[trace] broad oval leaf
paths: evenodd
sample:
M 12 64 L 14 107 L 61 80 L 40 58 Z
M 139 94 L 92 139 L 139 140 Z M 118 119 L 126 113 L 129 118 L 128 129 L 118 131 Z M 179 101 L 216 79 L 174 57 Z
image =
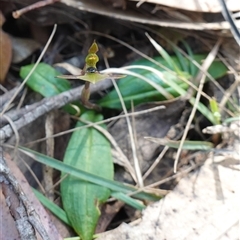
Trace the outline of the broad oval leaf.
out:
M 40 93 L 42 96 L 46 97 L 50 97 L 71 89 L 71 87 L 70 82 L 65 79 L 55 77 L 61 74 L 49 65 L 44 63 L 39 63 L 35 70 L 30 77 L 26 83 L 28 87 L 29 87 L 36 92 Z M 34 66 L 34 64 L 30 64 L 32 65 L 27 65 L 23 67 L 21 67 L 20 74 L 20 75 L 23 80 L 27 76 Z M 69 104 L 63 107 L 63 109 L 67 112 L 71 114 L 75 114 L 78 112 Z
M 87 240 L 92 239 L 99 216 L 100 216 L 99 205 L 107 200 L 110 195 L 110 189 L 96 185 L 79 179 L 73 176 L 68 176 L 61 182 L 61 192 L 64 209 L 72 225 L 75 230 L 83 240 Z M 71 137 L 64 158 L 64 163 L 74 166 L 74 167 L 99 176 L 113 180 L 113 163 L 111 153 L 111 149 L 109 141 L 98 131 L 92 127 L 89 128 L 85 128 L 74 132 Z M 102 115 L 96 114 L 92 111 L 88 111 L 83 114 L 81 118 L 88 121 L 94 122 L 102 120 Z M 79 127 L 85 125 L 79 121 L 76 127 Z
M 53 68 L 49 65 L 44 63 L 39 63 L 35 70 L 32 74 L 28 80 L 26 84 L 33 90 L 39 93 L 45 97 L 48 97 L 53 96 L 65 91 L 69 90 L 71 87 L 69 81 L 68 81 L 64 79 L 57 78 L 55 77 L 61 73 L 58 72 Z M 21 68 L 20 73 L 21 78 L 24 79 L 29 73 L 32 69 L 34 65 L 35 64 L 30 64 L 32 65 L 28 65 Z

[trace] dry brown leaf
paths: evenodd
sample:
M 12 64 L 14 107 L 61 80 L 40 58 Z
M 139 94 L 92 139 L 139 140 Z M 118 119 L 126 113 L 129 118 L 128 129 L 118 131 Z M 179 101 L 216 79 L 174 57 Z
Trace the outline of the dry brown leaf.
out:
M 129 0 L 132 1 L 136 1 L 140 4 L 145 2 L 157 4 L 167 6 L 171 8 L 176 8 L 189 11 L 204 12 L 210 12 L 212 13 L 217 12 L 221 12 L 221 5 L 219 4 L 219 0 L 210 0 L 212 1 L 206 0 L 167 0 L 169 1 L 163 0 L 136 0 Z M 229 10 L 232 11 L 239 11 L 240 9 L 240 2 L 235 0 L 225 0 Z
M 12 62 L 15 63 L 19 63 L 24 60 L 32 54 L 38 49 L 42 46 L 37 42 L 31 39 L 23 38 L 11 37 L 13 52 Z
M 5 20 L 3 15 L 2 14 L 1 10 L 0 13 L 0 83 L 3 83 L 5 79 L 7 73 L 11 62 L 12 52 L 11 40 L 7 34 L 3 32 L 1 28 Z
M 59 0 L 66 5 L 79 10 L 97 14 L 112 18 L 120 19 L 122 20 L 144 24 L 154 25 L 158 26 L 176 28 L 180 29 L 205 30 L 220 30 L 229 29 L 230 27 L 229 23 L 225 21 L 221 22 L 189 22 L 175 21 L 163 19 L 158 19 L 160 18 L 153 15 L 151 16 L 145 16 L 139 11 L 137 7 L 131 9 L 126 7 L 126 10 L 118 9 L 107 5 L 102 1 L 98 1 L 80 0 L 82 1 L 74 0 Z M 239 27 L 240 23 L 238 20 L 236 23 L 237 27 Z

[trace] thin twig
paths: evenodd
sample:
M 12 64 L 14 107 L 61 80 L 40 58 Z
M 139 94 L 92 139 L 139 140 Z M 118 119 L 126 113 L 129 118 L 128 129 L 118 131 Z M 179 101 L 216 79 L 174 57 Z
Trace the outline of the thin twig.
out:
M 228 88 L 223 96 L 223 97 L 219 105 L 220 110 L 224 105 L 225 105 L 228 100 L 233 94 L 234 91 L 236 91 L 238 85 L 239 87 L 240 83 L 240 77 L 236 75 L 235 76 L 235 80 L 233 84 Z M 238 111 L 240 110 L 238 106 Z
M 0 117 L 2 117 L 5 112 L 6 112 L 12 102 L 13 102 L 15 98 L 22 89 L 23 87 L 30 77 L 35 70 L 37 66 L 43 57 L 53 38 L 57 28 L 57 25 L 55 24 L 51 34 L 45 46 L 38 59 L 31 70 L 27 76 L 21 84 L 18 89 L 14 94 L 7 104 L 6 105 L 1 113 L 0 112 Z
M 46 196 L 51 200 L 53 201 L 54 197 L 54 189 L 52 188 L 53 184 L 53 168 L 50 167 L 46 165 L 47 166 L 43 166 L 43 181 L 46 192 Z M 45 124 L 45 129 L 46 135 L 47 137 L 53 135 L 54 131 L 54 111 L 52 111 L 47 114 Z M 46 155 L 50 157 L 54 157 L 54 138 L 48 138 L 46 141 Z
M 167 146 L 165 146 L 159 155 L 151 166 L 143 176 L 144 181 L 154 169 L 159 163 L 160 161 L 168 150 L 170 148 Z
M 8 115 L 14 122 L 17 129 L 19 129 L 32 122 L 39 117 L 49 112 L 54 109 L 58 109 L 73 101 L 80 99 L 81 90 L 83 89 L 83 86 L 80 86 L 80 87 L 67 91 L 52 97 L 46 98 L 36 103 L 29 106 L 26 106 L 15 113 L 16 112 L 12 112 L 12 116 L 11 117 L 9 113 L 5 114 Z M 12 135 L 13 133 L 11 126 L 7 125 L 0 129 L 0 141 L 4 141 Z M 112 85 L 110 81 L 105 80 L 104 82 L 100 82 L 96 84 L 91 88 L 91 92 L 101 91 L 102 90 L 107 88 Z
M 7 103 L 15 92 L 16 92 L 20 84 L 18 82 L 15 87 L 12 89 L 8 91 L 7 90 L 5 91 L 2 89 L 0 88 L 3 92 L 4 91 L 4 94 L 1 95 L 0 104 L 0 113 L 4 107 L 4 105 L 8 104 Z M 0 86 L 2 86 L 1 83 Z
M 139 149 L 138 141 L 137 136 L 136 125 L 135 116 L 133 115 L 131 116 L 132 122 L 133 133 L 134 143 L 136 147 L 136 149 Z M 134 103 L 132 99 L 131 102 L 131 111 L 134 112 Z M 140 156 L 138 155 L 138 160 L 142 160 L 143 159 L 139 159 Z
M 6 120 L 7 118 L 7 120 L 9 123 L 15 135 L 15 139 L 16 139 L 13 153 L 14 157 L 14 159 L 17 154 L 19 144 L 20 140 L 20 138 L 18 130 L 15 124 L 8 116 L 4 115 L 3 116 Z
M 20 99 L 17 107 L 16 110 L 19 110 L 21 107 L 25 99 L 27 93 L 27 89 L 26 87 L 23 91 L 23 93 Z
M 158 186 L 174 179 L 176 179 L 176 178 L 185 176 L 185 175 L 198 167 L 202 165 L 200 164 L 196 164 L 191 166 L 190 167 L 175 174 L 171 176 L 159 181 L 154 183 L 147 186 L 146 185 L 146 189 L 149 188 L 157 187 Z
M 199 87 L 194 104 L 193 108 L 190 115 L 187 123 L 182 137 L 180 143 L 176 156 L 174 164 L 174 173 L 178 172 L 177 171 L 177 166 L 182 149 L 184 142 L 186 138 L 191 125 L 193 119 L 197 110 L 197 107 L 200 100 L 201 94 L 204 84 L 206 76 L 200 72 L 196 78 L 197 79 L 199 79 L 201 77 L 199 85 Z M 204 70 L 207 70 L 215 58 L 221 42 L 221 40 L 219 40 L 214 47 L 204 62 L 202 67 L 206 69 Z
M 0 85 L 0 90 L 1 90 L 5 93 L 9 91 L 1 84 Z
M 13 12 L 12 15 L 14 18 L 18 18 L 22 15 L 26 13 L 35 9 L 37 9 L 54 3 L 59 1 L 61 0 L 42 0 L 44 1 L 39 1 L 21 9 Z
M 139 187 L 143 187 L 144 186 L 141 172 L 141 168 L 140 167 L 138 157 L 137 159 L 136 147 L 134 142 L 133 131 L 130 121 L 129 117 L 127 115 L 127 110 L 125 105 L 118 87 L 114 79 L 113 80 L 113 84 L 118 95 L 120 99 L 126 119 L 127 122 L 130 139 L 132 150 L 134 165 L 138 182 Z
M 152 192 L 151 189 L 159 186 L 160 185 L 170 181 L 179 177 L 183 177 L 184 176 L 193 170 L 202 165 L 200 164 L 194 164 L 188 168 L 177 173 L 169 177 L 168 177 L 156 182 L 138 189 L 138 190 L 128 194 L 130 196 L 132 196 L 137 193 L 146 191 L 149 192 L 149 191 Z
M 133 132 L 132 126 L 129 117 L 127 116 L 127 112 L 128 113 L 124 102 L 120 91 L 114 79 L 111 79 L 114 87 L 117 93 L 123 109 L 125 116 L 128 128 L 130 139 L 132 151 L 134 164 L 136 174 L 137 178 L 137 180 L 139 187 L 143 187 L 144 185 L 142 177 L 141 169 L 139 163 L 139 161 L 137 157 L 136 148 L 134 141 Z M 108 68 L 109 68 L 108 61 L 107 63 L 107 58 L 104 58 L 105 63 L 107 67 Z
M 57 182 L 56 181 L 52 187 L 52 189 L 56 189 L 57 186 L 68 176 L 69 176 L 69 174 L 65 174 L 62 176 L 61 177 Z M 50 189 L 49 188 L 49 190 L 50 190 Z
M 42 185 L 38 178 L 34 172 L 31 168 L 26 162 L 19 154 L 18 157 L 26 167 L 36 182 L 43 193 L 45 194 L 45 190 Z
M 74 132 L 74 131 L 89 127 L 91 127 L 95 124 L 100 124 L 109 122 L 123 118 L 125 118 L 126 116 L 126 115 L 120 115 L 118 116 L 112 117 L 101 121 L 89 124 L 88 124 L 84 126 L 79 127 L 64 131 L 53 135 L 49 137 L 50 138 L 57 137 L 70 133 Z M 156 111 L 166 108 L 163 106 L 159 106 L 146 110 L 144 110 L 133 113 L 128 113 L 127 112 L 127 116 L 132 116 L 132 115 L 137 116 L 142 114 L 146 114 L 152 112 L 152 111 Z M 27 145 L 34 144 L 39 142 L 44 141 L 48 138 L 46 136 L 45 138 L 38 139 L 38 140 L 27 143 Z

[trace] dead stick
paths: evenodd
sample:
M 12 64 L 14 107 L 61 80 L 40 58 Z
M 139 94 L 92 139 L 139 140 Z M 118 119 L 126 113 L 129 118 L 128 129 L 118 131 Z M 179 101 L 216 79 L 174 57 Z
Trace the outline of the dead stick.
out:
M 55 96 L 47 98 L 45 98 L 39 102 L 33 104 L 29 106 L 25 106 L 25 107 L 21 109 L 22 113 L 23 114 L 18 114 L 18 118 L 13 120 L 11 117 L 13 121 L 17 130 L 23 127 L 37 119 L 39 117 L 49 112 L 54 109 L 58 109 L 64 106 L 69 103 L 77 100 L 80 99 L 81 92 L 83 88 L 83 86 L 67 91 Z M 4 142 L 5 141 L 10 137 L 12 136 L 13 132 L 12 127 L 8 124 L 6 125 L 0 129 L 0 142 Z M 112 85 L 110 80 L 106 80 L 101 82 L 100 82 L 92 86 L 91 91 L 91 93 L 98 92 L 96 91 L 101 91 L 108 88 Z M 10 116 L 13 117 L 14 119 L 14 116 Z
M 18 18 L 22 15 L 30 11 L 46 6 L 54 3 L 59 1 L 61 0 L 43 0 L 45 1 L 40 1 L 23 8 L 19 10 L 13 12 L 12 15 L 14 18 Z
M 22 228 L 17 226 L 21 239 L 32 239 L 36 239 L 34 235 L 34 231 L 32 231 L 31 225 L 36 228 L 39 233 L 44 240 L 50 240 L 46 231 L 42 224 L 38 215 L 22 189 L 16 178 L 11 174 L 10 170 L 7 165 L 6 162 L 2 148 L 0 146 L 0 174 L 3 178 L 2 182 L 7 182 L 12 186 L 13 190 L 18 197 L 19 200 L 23 206 L 21 213 L 24 217 L 20 219 L 18 219 L 18 224 L 20 224 L 26 228 Z M 26 231 L 26 230 L 30 231 L 27 234 Z M 27 235 L 28 237 L 26 238 L 26 233 Z

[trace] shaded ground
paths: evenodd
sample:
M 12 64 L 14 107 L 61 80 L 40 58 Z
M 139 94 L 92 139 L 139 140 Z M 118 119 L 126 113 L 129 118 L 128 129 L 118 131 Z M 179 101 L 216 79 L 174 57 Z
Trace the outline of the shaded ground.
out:
M 238 96 L 236 92 L 239 87 L 237 77 L 239 69 L 239 48 L 229 30 L 212 30 L 207 23 L 217 23 L 225 21 L 220 13 L 194 13 L 181 10 L 170 11 L 163 8 L 156 10 L 156 5 L 147 3 L 136 9 L 135 2 L 113 1 L 104 1 L 103 5 L 83 1 L 83 7 L 92 4 L 89 12 L 80 11 L 78 3 L 73 1 L 70 7 L 63 4 L 71 1 L 64 1 L 30 12 L 16 20 L 12 16 L 12 11 L 20 8 L 31 3 L 31 1 L 25 1 L 20 4 L 14 1 L 8 3 L 0 0 L 1 10 L 6 19 L 2 29 L 11 36 L 13 57 L 9 68 L 7 58 L 11 59 L 11 50 L 6 52 L 6 76 L 2 78 L 1 93 L 2 97 L 1 112 L 13 94 L 3 94 L 19 87 L 19 71 L 22 66 L 35 62 L 41 52 L 52 30 L 54 22 L 59 24 L 53 40 L 42 61 L 51 65 L 61 62 L 67 62 L 82 69 L 89 46 L 95 38 L 100 48 L 98 70 L 106 69 L 104 57 L 108 59 L 110 67 L 120 67 L 140 58 L 139 53 L 123 45 L 124 42 L 150 57 L 157 56 L 157 52 L 146 37 L 146 31 L 172 55 L 174 51 L 170 45 L 161 35 L 170 40 L 185 51 L 184 44 L 180 41 L 185 39 L 194 53 L 209 53 L 219 38 L 223 39 L 220 51 L 229 64 L 230 74 L 222 78 L 219 82 L 225 91 L 225 95 L 221 94 L 211 82 L 205 85 L 204 92 L 211 96 L 215 96 L 219 102 L 228 94 L 236 100 Z M 133 123 L 136 132 L 137 146 L 137 153 L 140 160 L 141 170 L 144 174 L 163 150 L 159 145 L 145 140 L 143 136 L 148 136 L 162 138 L 166 136 L 173 140 L 179 140 L 184 129 L 191 110 L 190 105 L 183 98 L 166 104 L 167 109 L 154 112 L 136 117 Z M 145 181 L 145 185 L 155 184 L 163 196 L 174 188 L 183 175 L 187 175 L 181 182 L 187 181 L 194 182 L 187 178 L 195 178 L 197 173 L 188 175 L 192 171 L 198 169 L 206 160 L 207 154 L 200 152 L 194 153 L 187 151 L 182 151 L 181 158 L 177 169 L 184 174 L 174 175 L 173 167 L 176 151 L 169 150 Z M 110 220 L 103 219 L 99 224 L 98 230 L 103 231 L 112 229 L 124 222 L 132 222 L 141 215 L 128 207 L 120 205 L 113 208 L 110 213 L 103 210 L 103 216 L 111 215 Z M 45 130 L 46 114 L 44 114 L 19 130 L 20 146 L 44 137 L 46 135 Z M 125 120 L 121 119 L 111 123 L 108 127 L 109 131 L 132 164 L 133 164 L 131 148 Z M 217 146 L 221 141 L 218 135 L 201 134 L 201 130 L 211 124 L 198 112 L 187 138 L 194 140 L 210 140 Z M 32 177 L 31 169 L 42 182 L 43 176 L 41 165 L 24 156 L 31 170 L 23 163 L 20 157 L 14 159 L 32 187 L 38 187 L 37 181 Z M 24 88 L 17 96 L 12 107 L 12 113 L 16 115 L 18 103 L 20 108 L 42 101 L 42 96 L 28 89 Z M 60 110 L 55 110 L 54 133 L 58 133 L 72 128 L 75 124 L 75 120 Z M 55 139 L 54 155 L 56 159 L 62 160 L 70 134 Z M 134 184 L 130 175 L 122 166 L 115 165 L 115 179 Z M 110 83 L 96 88 L 91 98 L 93 101 L 102 98 L 112 87 Z M 164 232 L 169 230 L 161 226 L 158 233 L 149 232 L 141 239 L 148 239 L 147 236 L 167 237 L 166 239 L 178 239 L 174 236 L 166 236 Z M 55 220 L 54 224 L 62 236 L 74 236 L 71 230 L 66 229 L 59 221 Z M 31 148 L 39 152 L 46 153 L 46 142 L 32 144 Z M 234 143 L 234 135 L 230 134 L 217 148 L 223 148 Z M 120 110 L 103 109 L 104 118 L 120 115 Z M 238 219 L 230 216 L 232 209 L 223 204 L 222 209 L 229 213 L 228 217 L 233 222 L 229 229 L 236 224 Z M 135 107 L 134 111 L 141 111 L 160 105 L 154 103 Z M 235 180 L 239 162 L 235 162 L 236 170 L 232 170 L 234 174 L 229 173 L 233 178 L 229 183 L 224 176 L 224 184 L 228 185 Z M 185 189 L 181 189 L 182 185 L 178 185 L 176 191 L 169 194 L 169 199 L 175 194 L 181 193 L 186 196 Z M 127 229 L 120 230 L 119 239 L 126 239 L 120 234 L 132 233 L 131 227 L 127 226 Z M 207 184 L 209 176 L 204 177 L 198 189 L 202 190 Z M 3 139 L 9 144 L 16 144 L 16 137 L 12 134 L 11 138 Z M 235 185 L 223 190 L 230 191 L 234 195 L 228 198 L 233 202 L 236 197 L 233 193 Z M 72 89 L 83 85 L 78 81 L 72 79 L 71 83 Z M 187 229 L 184 235 L 186 239 L 199 239 L 191 232 L 186 235 Z M 208 233 L 203 224 L 197 230 L 201 234 Z M 53 175 L 53 183 L 57 182 L 60 174 L 56 171 Z M 200 32 L 197 26 L 199 22 L 205 22 L 204 28 Z M 121 162 L 119 155 L 115 152 L 114 157 L 116 163 Z M 223 237 L 225 233 L 216 230 L 215 236 Z M 59 195 L 55 194 L 52 198 L 59 204 Z M 222 116 L 224 120 L 229 117 L 229 112 L 224 112 Z M 231 106 L 229 111 L 239 114 L 239 109 L 232 111 Z M 207 193 L 205 199 L 201 199 L 203 205 L 209 195 Z M 16 152 L 6 151 L 10 153 L 13 159 Z M 204 166 L 200 171 L 211 171 Z M 214 207 L 216 198 L 211 196 Z M 115 210 L 120 212 L 114 217 L 113 213 Z M 194 196 L 189 196 L 190 201 L 194 201 Z M 152 24 L 158 20 L 163 24 Z M 67 74 L 65 70 L 59 68 L 63 74 Z M 2 119 L 2 125 L 6 124 L 6 120 Z M 7 207 L 5 215 L 10 215 Z M 210 219 L 210 224 L 214 223 L 215 219 Z M 221 199 L 228 200 L 224 194 Z M 206 99 L 201 100 L 208 106 Z M 140 16 L 146 19 L 142 23 Z M 239 156 L 233 154 L 233 160 Z M 238 151 L 235 146 L 231 151 Z M 101 6 L 107 6 L 107 11 Z M 204 218 L 200 213 L 199 219 Z M 80 97 L 74 93 L 76 99 Z M 55 191 L 60 191 L 58 186 Z M 134 232 L 131 239 L 135 238 Z M 181 27 L 176 26 L 180 22 Z M 192 218 L 198 218 L 194 214 Z M 147 22 L 151 25 L 142 24 Z M 1 48 L 7 50 L 6 46 Z M 5 61 L 1 59 L 1 64 Z M 202 192 L 197 195 L 202 196 Z M 180 218 L 177 223 L 181 222 Z

